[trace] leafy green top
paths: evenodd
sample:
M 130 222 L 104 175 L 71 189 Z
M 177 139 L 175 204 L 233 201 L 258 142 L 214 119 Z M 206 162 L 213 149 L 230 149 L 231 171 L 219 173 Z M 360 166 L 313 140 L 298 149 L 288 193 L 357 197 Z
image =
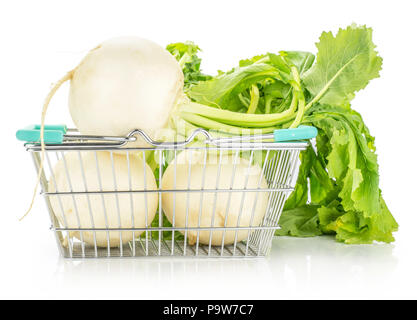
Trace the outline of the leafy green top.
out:
M 341 106 L 352 100 L 355 92 L 366 87 L 370 80 L 379 76 L 379 72 L 382 64 L 382 59 L 378 56 L 372 41 L 372 29 L 361 26 L 352 25 L 344 29 L 340 29 L 335 38 L 331 32 L 323 32 L 318 43 L 316 45 L 318 49 L 317 62 L 312 68 L 305 73 L 302 79 L 308 91 L 314 96 L 313 103 L 320 101 L 321 104 L 327 104 L 335 106 Z
M 201 63 L 201 59 L 196 55 L 201 49 L 191 41 L 183 43 L 177 43 L 169 44 L 166 48 L 179 62 L 180 66 L 183 68 L 185 88 L 187 88 L 194 84 L 198 83 L 199 81 L 203 81 L 211 79 L 212 77 L 208 75 L 202 73 L 200 67 Z
M 187 94 L 194 101 L 181 108 L 181 120 L 193 126 L 224 131 L 242 132 L 246 130 L 259 129 L 263 132 L 270 132 L 277 128 L 293 127 L 300 124 L 313 125 L 319 130 L 315 146 L 311 146 L 301 154 L 301 165 L 296 186 L 286 203 L 280 222 L 280 235 L 304 236 L 314 236 L 326 233 L 336 234 L 337 239 L 346 243 L 370 243 L 374 241 L 390 242 L 394 240 L 392 233 L 398 229 L 398 225 L 388 209 L 379 189 L 379 175 L 374 140 L 359 113 L 350 108 L 356 92 L 366 87 L 370 80 L 378 77 L 382 62 L 372 41 L 372 29 L 354 24 L 344 29 L 340 29 L 335 36 L 330 32 L 323 32 L 317 45 L 317 61 L 312 53 L 297 51 L 281 51 L 276 54 L 270 53 L 239 61 L 238 67 L 213 77 L 201 76 L 199 66 L 192 69 L 192 64 L 183 69 L 187 79 L 191 79 L 186 84 Z M 188 60 L 198 52 L 198 47 L 189 43 L 169 45 L 170 50 L 180 61 Z

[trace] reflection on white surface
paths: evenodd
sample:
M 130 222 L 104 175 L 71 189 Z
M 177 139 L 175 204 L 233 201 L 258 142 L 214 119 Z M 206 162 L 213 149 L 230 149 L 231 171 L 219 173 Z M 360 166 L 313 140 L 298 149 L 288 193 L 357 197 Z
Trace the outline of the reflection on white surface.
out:
M 377 290 L 390 280 L 397 267 L 397 258 L 393 255 L 394 245 L 381 244 L 369 245 L 346 245 L 335 241 L 333 237 L 319 237 L 312 239 L 283 238 L 275 239 L 272 254 L 273 258 L 271 267 L 274 271 L 274 277 L 278 277 L 284 284 L 285 288 L 295 294 L 300 293 L 322 295 L 317 287 L 341 290 L 357 290 L 366 289 Z
M 81 286 L 88 276 L 88 286 L 105 289 L 121 287 L 127 289 L 137 288 L 137 292 L 143 289 L 148 293 L 143 297 L 177 298 L 181 296 L 189 298 L 203 297 L 218 288 L 226 289 L 225 294 L 229 291 L 231 296 L 235 295 L 234 290 L 242 285 L 242 278 L 255 283 L 257 275 L 270 275 L 269 263 L 264 259 L 239 260 L 235 259 L 211 259 L 171 258 L 166 257 L 162 258 L 132 259 L 110 259 L 74 261 L 59 259 L 57 270 L 57 274 L 61 280 L 61 284 L 65 286 L 76 284 Z
M 311 239 L 283 238 L 275 238 L 270 257 L 255 259 L 202 259 L 180 258 L 114 259 L 98 259 L 76 261 L 59 259 L 55 274 L 61 286 L 69 286 L 81 288 L 85 286 L 105 289 L 119 287 L 123 296 L 123 290 L 137 289 L 136 293 L 147 292 L 147 297 L 172 298 L 174 293 L 176 298 L 212 298 L 215 292 L 217 298 L 234 298 L 255 297 L 259 298 L 306 297 L 319 297 L 325 294 L 326 289 L 335 289 L 335 298 L 342 293 L 337 290 L 359 290 L 367 288 L 378 290 L 390 281 L 390 277 L 396 269 L 397 260 L 393 253 L 394 245 L 372 245 L 348 246 L 335 242 L 333 238 L 323 237 Z

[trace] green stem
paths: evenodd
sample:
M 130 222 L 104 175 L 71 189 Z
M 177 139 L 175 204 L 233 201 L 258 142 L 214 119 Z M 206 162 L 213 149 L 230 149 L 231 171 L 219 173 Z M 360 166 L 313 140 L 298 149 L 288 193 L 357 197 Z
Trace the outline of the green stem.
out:
M 305 100 L 303 95 L 302 92 L 297 93 L 302 95 L 302 97 L 300 97 L 298 107 L 298 111 L 295 119 L 290 126 L 290 128 L 295 128 L 299 125 L 304 114 L 305 106 Z
M 159 165 L 156 161 L 154 156 L 155 152 L 156 151 L 146 151 L 147 155 L 146 156 L 146 161 L 149 166 L 153 172 L 154 171 Z
M 257 108 L 259 100 L 259 90 L 257 86 L 258 85 L 252 85 L 250 92 L 251 99 L 250 104 L 247 111 L 248 114 L 254 114 Z
M 265 113 L 268 114 L 270 113 L 271 109 L 271 103 L 273 98 L 271 96 L 267 96 L 265 99 Z
M 201 127 L 207 129 L 213 129 L 228 133 L 237 134 L 250 134 L 269 133 L 274 131 L 277 127 L 265 127 L 257 129 L 258 128 L 247 128 L 229 125 L 212 120 L 195 114 L 187 113 L 181 113 L 181 118 L 190 123 L 198 127 Z
M 298 109 L 296 117 L 292 124 L 291 123 L 290 128 L 293 128 L 298 127 L 304 114 L 305 108 L 305 100 L 304 95 L 301 88 L 301 82 L 300 77 L 298 71 L 295 67 L 291 67 L 291 71 L 295 81 L 296 82 L 298 87 L 300 87 L 300 90 L 294 92 L 294 96 L 295 94 L 299 99 L 298 105 Z
M 190 102 L 179 107 L 179 113 L 184 112 L 192 114 L 196 114 L 202 116 L 225 123 L 245 126 L 264 127 L 265 125 L 278 124 L 288 121 L 292 117 L 295 110 L 297 101 L 293 98 L 290 108 L 280 113 L 268 114 L 247 114 L 220 109 L 218 109 L 197 103 L 193 102 Z
M 243 105 L 247 108 L 248 108 L 250 103 L 247 98 L 242 95 L 242 93 L 239 93 L 238 96 L 239 99 Z
M 195 130 L 199 128 L 195 126 L 186 121 L 182 118 L 180 116 L 176 115 L 176 116 L 171 117 L 170 122 L 170 127 L 178 132 L 179 131 L 183 130 L 186 135 L 187 135 L 188 132 L 196 131 Z

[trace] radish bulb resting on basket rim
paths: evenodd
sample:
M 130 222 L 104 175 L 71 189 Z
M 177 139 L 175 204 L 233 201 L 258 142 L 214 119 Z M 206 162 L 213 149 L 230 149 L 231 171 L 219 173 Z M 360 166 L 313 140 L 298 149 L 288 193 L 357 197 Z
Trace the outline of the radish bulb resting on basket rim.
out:
M 53 86 L 45 101 L 42 112 L 40 139 L 42 153 L 39 173 L 31 204 L 25 215 L 30 212 L 36 195 L 44 161 L 44 130 L 45 116 L 50 100 L 63 83 L 70 80 L 69 110 L 74 123 L 81 134 L 88 135 L 111 136 L 125 136 L 134 129 L 143 129 L 152 139 L 157 139 L 157 133 L 166 127 L 171 113 L 175 106 L 184 96 L 183 92 L 184 78 L 182 70 L 175 58 L 166 50 L 154 42 L 136 37 L 123 37 L 108 40 L 102 43 L 89 52 L 77 67 L 70 71 Z M 140 147 L 148 145 L 139 137 L 136 142 L 130 142 L 128 147 Z
M 137 38 L 118 38 L 106 41 L 88 53 L 72 74 L 69 98 L 69 108 L 72 119 L 80 132 L 87 135 L 125 136 L 134 129 L 141 129 L 155 139 L 158 131 L 166 126 L 172 109 L 183 92 L 183 73 L 178 63 L 170 53 L 158 45 L 148 40 Z M 144 142 L 139 139 L 129 147 L 144 146 Z

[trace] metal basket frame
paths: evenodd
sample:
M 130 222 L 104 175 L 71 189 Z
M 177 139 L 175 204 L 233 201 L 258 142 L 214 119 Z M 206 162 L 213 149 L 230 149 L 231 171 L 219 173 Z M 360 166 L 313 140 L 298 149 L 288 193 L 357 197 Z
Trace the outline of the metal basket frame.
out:
M 222 138 L 216 140 L 206 130 L 198 129 L 182 142 L 158 142 L 153 140 L 141 130 L 135 130 L 125 137 L 88 136 L 76 134 L 65 135 L 63 144 L 46 144 L 45 149 L 45 167 L 42 173 L 40 183 L 51 220 L 51 229 L 54 233 L 60 253 L 66 258 L 80 258 L 162 256 L 227 257 L 258 257 L 267 255 L 270 250 L 274 233 L 279 227 L 278 222 L 286 199 L 293 190 L 298 170 L 299 153 L 308 146 L 308 141 L 288 142 L 270 142 L 258 141 L 260 136 Z M 115 166 L 112 162 L 115 189 L 111 191 L 96 190 L 88 191 L 84 171 L 83 175 L 85 191 L 55 192 L 48 192 L 48 178 L 53 179 L 53 162 L 65 159 L 64 154 L 68 152 L 78 152 L 82 171 L 82 152 L 94 152 L 97 160 L 97 151 L 109 151 L 112 158 L 114 152 L 125 152 L 129 168 L 129 159 L 132 152 L 141 153 L 144 167 L 146 162 L 145 151 L 153 151 L 157 155 L 159 169 L 166 164 L 166 151 L 173 151 L 175 160 L 179 152 L 187 150 L 194 152 L 204 152 L 202 189 L 162 189 L 159 182 L 157 190 L 148 190 L 145 182 L 144 190 L 117 190 Z M 61 224 L 53 212 L 50 197 L 71 196 L 76 207 L 75 195 L 85 195 L 90 204 L 89 195 L 103 195 L 114 194 L 117 200 L 120 194 L 129 194 L 132 200 L 132 194 L 144 194 L 145 206 L 147 197 L 145 193 L 158 193 L 158 208 L 156 213 L 159 223 L 155 228 L 147 219 L 145 228 L 95 228 L 90 206 L 91 227 L 83 229 L 79 223 L 78 228 L 69 228 L 65 222 Z M 214 193 L 214 200 L 221 191 L 230 194 L 237 192 L 243 195 L 237 225 L 218 227 L 213 226 L 214 217 L 211 226 L 201 226 L 199 221 L 197 227 L 175 227 L 175 213 L 172 227 L 163 226 L 162 194 L 168 192 L 176 194 L 186 192 L 189 199 L 190 193 L 200 193 L 200 212 L 204 195 L 208 193 Z M 230 188 L 217 189 L 222 161 L 219 162 L 215 189 L 204 189 L 204 178 L 208 154 L 214 151 L 221 158 L 225 154 L 231 154 L 236 168 L 236 160 L 244 152 L 249 155 L 249 166 L 253 165 L 256 155 L 266 156 L 262 166 L 261 176 L 265 177 L 268 187 L 261 189 L 259 180 L 258 188 L 232 188 L 234 180 L 233 172 Z M 109 240 L 109 232 L 120 231 L 120 240 L 124 231 L 132 232 L 132 240 L 128 243 L 113 247 L 108 244 L 105 248 L 97 246 L 96 232 L 106 232 Z M 256 197 L 250 224 L 246 226 L 240 226 L 239 221 L 246 192 L 256 192 Z M 268 193 L 268 206 L 261 225 L 252 225 L 253 213 L 260 192 Z M 40 143 L 26 143 L 25 146 L 32 156 L 37 172 L 40 168 L 41 152 Z M 223 240 L 220 246 L 211 245 L 211 237 L 213 231 L 223 231 Z M 143 148 L 129 148 L 128 143 L 137 139 L 139 136 L 151 146 Z M 202 230 L 210 231 L 210 244 L 199 244 L 199 235 Z M 197 231 L 197 242 L 191 246 L 187 242 L 187 233 L 190 229 Z M 235 231 L 235 240 L 233 244 L 224 244 L 224 235 L 226 231 Z M 82 239 L 85 231 L 94 232 L 94 245 L 87 244 Z M 203 146 L 190 145 L 199 134 L 205 137 Z M 245 240 L 238 242 L 237 235 L 239 230 L 249 230 Z M 70 232 L 80 232 L 81 242 L 70 236 Z M 175 233 L 183 231 L 184 239 L 176 240 Z M 135 237 L 135 231 L 144 231 L 139 238 Z M 164 172 L 160 169 L 158 179 L 160 183 Z M 188 185 L 190 180 L 191 162 L 189 166 Z M 98 175 L 100 178 L 100 168 L 96 162 Z M 71 189 L 71 182 L 67 172 L 68 182 Z M 103 208 L 106 213 L 105 203 L 103 199 Z M 133 207 L 131 214 L 133 220 Z M 171 237 L 164 236 L 168 233 Z

